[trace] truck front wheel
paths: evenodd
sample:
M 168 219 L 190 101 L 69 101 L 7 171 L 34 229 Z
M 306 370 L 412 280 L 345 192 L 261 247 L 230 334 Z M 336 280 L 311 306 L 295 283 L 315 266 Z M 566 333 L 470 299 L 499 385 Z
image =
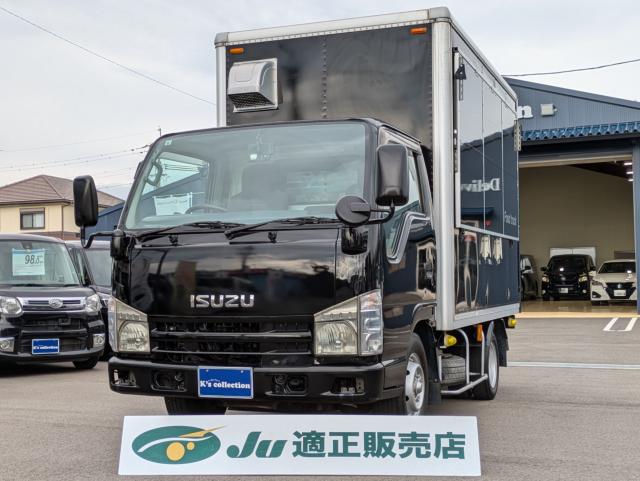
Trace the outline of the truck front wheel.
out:
M 200 399 L 196 399 L 173 397 L 164 397 L 165 405 L 169 415 L 207 414 L 225 414 L 226 410 L 226 407 L 218 405 L 211 401 Z
M 381 414 L 420 415 L 425 414 L 428 403 L 428 373 L 426 355 L 424 347 L 420 338 L 417 334 L 412 333 L 407 358 L 406 374 L 403 392 L 394 398 L 386 399 L 378 402 L 373 405 L 371 412 Z

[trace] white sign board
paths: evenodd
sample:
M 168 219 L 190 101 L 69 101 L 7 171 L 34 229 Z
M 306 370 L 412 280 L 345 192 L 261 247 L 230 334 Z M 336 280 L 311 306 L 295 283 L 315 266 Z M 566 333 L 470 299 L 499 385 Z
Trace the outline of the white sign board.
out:
M 128 416 L 124 418 L 119 469 L 119 475 L 352 475 L 481 476 L 477 421 L 475 417 L 459 416 L 440 416 L 300 415 L 239 415 L 213 416 Z
M 45 276 L 45 249 L 35 249 L 31 250 L 25 249 L 12 249 L 12 272 L 13 276 Z
M 156 215 L 167 215 L 184 214 L 188 208 L 192 206 L 192 193 L 186 193 L 186 194 L 162 196 L 155 196 L 154 200 Z

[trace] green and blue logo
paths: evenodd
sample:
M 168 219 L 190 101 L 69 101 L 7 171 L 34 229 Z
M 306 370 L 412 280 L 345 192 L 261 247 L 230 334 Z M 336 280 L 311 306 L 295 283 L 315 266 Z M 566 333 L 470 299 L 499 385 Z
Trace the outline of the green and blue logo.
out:
M 219 439 L 213 432 L 223 427 L 205 429 L 189 426 L 166 426 L 146 431 L 135 438 L 132 444 L 132 450 L 139 456 L 148 461 L 164 464 L 185 464 L 197 462 L 212 456 L 220 449 L 221 444 Z

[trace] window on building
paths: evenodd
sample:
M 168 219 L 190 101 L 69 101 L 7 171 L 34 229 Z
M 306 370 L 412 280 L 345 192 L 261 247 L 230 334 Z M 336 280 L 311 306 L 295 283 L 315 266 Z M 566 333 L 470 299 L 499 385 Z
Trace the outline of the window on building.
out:
M 20 225 L 22 230 L 35 229 L 43 229 L 45 226 L 45 214 L 43 210 L 39 211 L 29 211 L 20 213 Z

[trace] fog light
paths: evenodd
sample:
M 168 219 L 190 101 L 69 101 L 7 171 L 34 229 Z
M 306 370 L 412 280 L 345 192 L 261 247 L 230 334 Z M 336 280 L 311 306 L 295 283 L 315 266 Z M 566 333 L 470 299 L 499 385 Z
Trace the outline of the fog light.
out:
M 444 340 L 444 344 L 446 347 L 450 347 L 455 345 L 457 342 L 457 340 L 455 336 L 450 335 L 446 334 Z
M 12 337 L 9 337 L 5 338 L 0 338 L 0 351 L 5 352 L 13 352 L 14 350 L 14 338 Z
M 101 347 L 105 345 L 105 334 L 101 333 L 99 334 L 93 334 L 93 346 L 96 347 Z

